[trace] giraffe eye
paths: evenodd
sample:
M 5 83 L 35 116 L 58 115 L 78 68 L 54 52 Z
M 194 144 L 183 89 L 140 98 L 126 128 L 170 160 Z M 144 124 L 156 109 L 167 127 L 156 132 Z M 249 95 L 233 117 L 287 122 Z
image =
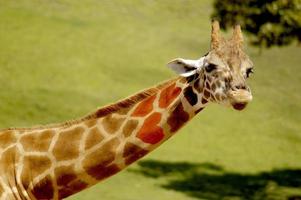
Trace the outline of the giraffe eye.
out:
M 254 73 L 253 68 L 248 68 L 246 72 L 246 77 L 249 78 L 250 74 Z
M 211 72 L 217 68 L 217 65 L 213 64 L 208 64 L 205 68 L 206 72 L 210 73 Z

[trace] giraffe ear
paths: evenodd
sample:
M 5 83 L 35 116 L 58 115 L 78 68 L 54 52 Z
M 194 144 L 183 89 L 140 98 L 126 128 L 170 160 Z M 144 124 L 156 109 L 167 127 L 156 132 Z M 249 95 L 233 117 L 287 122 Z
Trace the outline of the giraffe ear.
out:
M 188 77 L 196 73 L 203 65 L 204 58 L 203 57 L 197 60 L 190 60 L 179 58 L 177 58 L 167 63 L 167 67 L 168 67 L 174 71 L 181 76 L 186 77 Z

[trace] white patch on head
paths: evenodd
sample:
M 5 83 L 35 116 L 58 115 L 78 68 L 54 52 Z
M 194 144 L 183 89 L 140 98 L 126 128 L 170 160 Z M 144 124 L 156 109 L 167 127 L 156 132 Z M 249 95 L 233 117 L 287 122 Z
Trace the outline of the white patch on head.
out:
M 188 77 L 198 72 L 204 65 L 204 58 L 206 57 L 201 57 L 200 59 L 196 60 L 191 60 L 179 58 L 173 60 L 168 63 L 167 66 L 181 76 L 186 77 Z

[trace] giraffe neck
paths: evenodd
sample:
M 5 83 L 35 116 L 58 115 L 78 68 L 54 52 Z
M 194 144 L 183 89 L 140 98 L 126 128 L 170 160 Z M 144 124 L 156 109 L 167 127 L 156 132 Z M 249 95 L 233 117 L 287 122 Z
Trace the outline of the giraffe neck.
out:
M 0 189 L 4 187 L 5 195 L 13 194 L 25 197 L 34 197 L 40 199 L 60 199 L 74 194 L 118 172 L 157 147 L 169 138 L 194 116 L 205 107 L 207 101 L 202 93 L 197 92 L 198 88 L 193 87 L 185 78 L 177 78 L 138 94 L 114 105 L 99 110 L 80 121 L 68 125 L 40 129 L 10 130 L 3 133 L 10 135 L 12 141 L 19 141 L 1 152 L 1 159 L 0 170 L 8 172 L 9 177 L 0 179 Z M 14 159 L 13 165 L 7 157 Z

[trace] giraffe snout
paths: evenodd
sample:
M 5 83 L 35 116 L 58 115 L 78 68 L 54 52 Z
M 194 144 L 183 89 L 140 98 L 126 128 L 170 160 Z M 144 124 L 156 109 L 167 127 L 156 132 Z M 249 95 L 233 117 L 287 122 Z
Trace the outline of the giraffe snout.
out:
M 252 99 L 253 98 L 251 93 L 249 89 L 247 88 L 239 88 L 241 89 L 231 90 L 228 95 L 232 106 L 233 106 L 234 109 L 239 110 L 243 110 L 246 106 Z

